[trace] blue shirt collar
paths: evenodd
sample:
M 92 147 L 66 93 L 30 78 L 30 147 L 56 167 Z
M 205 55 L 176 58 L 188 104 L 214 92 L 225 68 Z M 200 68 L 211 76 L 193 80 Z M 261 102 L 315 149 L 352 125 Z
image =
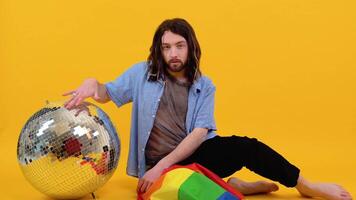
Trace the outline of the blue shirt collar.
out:
M 200 93 L 201 89 L 201 77 L 198 78 L 198 79 L 194 81 L 193 86 L 192 84 L 191 89 L 193 89 L 194 94 L 197 95 Z M 164 85 L 164 80 L 162 78 L 162 77 L 157 80 L 159 84 L 160 83 L 162 85 Z M 146 80 L 149 81 L 149 79 L 152 74 L 151 75 L 148 71 L 147 74 Z

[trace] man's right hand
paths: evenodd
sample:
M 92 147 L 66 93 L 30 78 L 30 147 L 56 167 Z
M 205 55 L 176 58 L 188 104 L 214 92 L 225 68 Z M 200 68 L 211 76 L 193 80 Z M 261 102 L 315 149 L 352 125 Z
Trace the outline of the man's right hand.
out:
M 106 91 L 106 89 L 104 85 L 99 83 L 96 79 L 92 78 L 90 78 L 85 80 L 81 86 L 75 90 L 72 90 L 63 94 L 63 96 L 65 96 L 72 95 L 71 99 L 68 100 L 64 105 L 65 108 L 70 109 L 79 105 L 87 98 L 92 98 L 96 101 L 102 103 L 104 103 L 110 100 L 110 99 Z

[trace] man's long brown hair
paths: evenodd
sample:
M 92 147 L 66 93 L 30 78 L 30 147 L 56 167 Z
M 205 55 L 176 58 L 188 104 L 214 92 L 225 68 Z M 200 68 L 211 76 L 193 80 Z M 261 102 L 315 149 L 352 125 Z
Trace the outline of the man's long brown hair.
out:
M 201 55 L 201 49 L 192 26 L 185 20 L 180 18 L 176 18 L 163 21 L 157 29 L 154 35 L 152 44 L 150 48 L 150 54 L 148 58 L 148 64 L 149 80 L 156 81 L 160 78 L 164 78 L 168 73 L 167 69 L 167 65 L 164 60 L 162 53 L 162 37 L 165 31 L 170 31 L 183 37 L 184 37 L 187 42 L 188 48 L 188 56 L 187 61 L 185 64 L 186 66 L 185 75 L 190 83 L 192 83 L 201 76 L 201 72 L 199 68 L 200 59 Z

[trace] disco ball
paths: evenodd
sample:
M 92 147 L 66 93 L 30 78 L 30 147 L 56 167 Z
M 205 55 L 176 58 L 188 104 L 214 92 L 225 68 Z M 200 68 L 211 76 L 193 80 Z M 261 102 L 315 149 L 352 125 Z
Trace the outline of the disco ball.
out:
M 17 157 L 21 170 L 28 181 L 39 191 L 53 198 L 62 199 L 70 199 L 82 197 L 95 191 L 106 183 L 113 174 L 118 164 L 120 152 L 120 140 L 114 127 L 107 114 L 98 107 L 92 104 L 86 102 L 72 110 L 68 110 L 63 107 L 63 103 L 49 103 L 29 118 L 22 130 L 18 141 L 17 152 Z

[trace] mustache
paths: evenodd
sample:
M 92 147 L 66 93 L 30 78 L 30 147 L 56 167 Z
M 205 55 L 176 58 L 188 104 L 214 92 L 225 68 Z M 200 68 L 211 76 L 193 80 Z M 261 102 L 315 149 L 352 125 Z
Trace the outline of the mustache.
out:
M 176 62 L 184 63 L 179 59 L 172 59 L 168 61 L 169 64 L 174 63 L 178 63 Z

